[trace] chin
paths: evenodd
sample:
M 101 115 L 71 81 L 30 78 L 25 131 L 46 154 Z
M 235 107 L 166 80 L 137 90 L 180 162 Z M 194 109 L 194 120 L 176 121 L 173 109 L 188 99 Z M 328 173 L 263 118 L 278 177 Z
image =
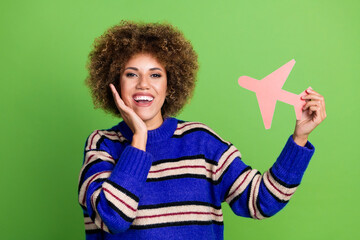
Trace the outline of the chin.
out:
M 152 119 L 157 115 L 155 114 L 144 112 L 136 112 L 136 113 L 144 122 L 148 121 Z

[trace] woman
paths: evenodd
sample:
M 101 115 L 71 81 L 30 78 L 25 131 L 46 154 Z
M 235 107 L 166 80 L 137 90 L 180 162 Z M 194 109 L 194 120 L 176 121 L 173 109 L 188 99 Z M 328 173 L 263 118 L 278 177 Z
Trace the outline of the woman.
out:
M 95 105 L 123 119 L 120 123 L 110 129 L 93 131 L 85 143 L 84 160 L 79 179 L 79 202 L 83 210 L 85 221 L 86 239 L 223 239 L 223 218 L 220 204 L 226 201 L 236 215 L 258 219 L 262 219 L 272 216 L 283 208 L 295 191 L 314 152 L 314 147 L 307 141 L 309 133 L 326 117 L 324 100 L 321 95 L 308 88 L 302 119 L 296 122 L 295 131 L 289 138 L 279 157 L 272 167 L 262 175 L 242 161 L 240 152 L 229 142 L 225 141 L 210 128 L 204 124 L 179 120 L 173 117 L 180 111 L 192 95 L 198 67 L 196 54 L 191 45 L 177 29 L 167 24 L 145 24 L 122 21 L 119 25 L 113 27 L 97 40 L 90 55 L 88 85 L 91 89 Z

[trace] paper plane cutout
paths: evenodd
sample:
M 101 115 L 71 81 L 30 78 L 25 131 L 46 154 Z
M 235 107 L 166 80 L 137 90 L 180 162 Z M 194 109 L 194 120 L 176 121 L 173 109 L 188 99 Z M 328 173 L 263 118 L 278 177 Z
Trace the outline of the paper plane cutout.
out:
M 305 91 L 298 95 L 281 89 L 283 86 L 295 63 L 295 59 L 293 59 L 287 63 L 267 76 L 261 80 L 257 80 L 247 76 L 242 76 L 237 80 L 240 86 L 256 93 L 256 95 L 259 105 L 264 124 L 266 129 L 270 129 L 274 113 L 277 99 L 278 100 L 294 106 L 297 121 L 300 120 L 302 115 L 302 107 L 306 104 L 305 100 L 302 100 L 301 97 L 307 95 Z

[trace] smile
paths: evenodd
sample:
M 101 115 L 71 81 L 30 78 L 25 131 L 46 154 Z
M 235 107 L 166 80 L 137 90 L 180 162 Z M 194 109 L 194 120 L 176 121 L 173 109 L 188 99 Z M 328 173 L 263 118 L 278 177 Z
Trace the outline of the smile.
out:
M 136 95 L 138 96 L 134 96 L 133 98 L 136 106 L 143 107 L 147 107 L 151 105 L 153 101 L 154 98 L 152 96 Z
M 154 98 L 150 96 L 138 96 L 134 97 L 134 100 L 137 102 L 149 102 L 153 101 Z

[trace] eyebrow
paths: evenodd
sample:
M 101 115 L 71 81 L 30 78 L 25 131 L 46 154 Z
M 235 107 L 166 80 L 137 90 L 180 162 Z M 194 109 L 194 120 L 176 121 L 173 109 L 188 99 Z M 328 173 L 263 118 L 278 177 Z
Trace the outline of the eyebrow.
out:
M 128 69 L 132 69 L 138 71 L 139 69 L 135 67 L 128 67 L 124 70 Z M 159 68 L 155 67 L 156 68 L 151 68 L 148 70 L 158 70 L 163 71 Z

